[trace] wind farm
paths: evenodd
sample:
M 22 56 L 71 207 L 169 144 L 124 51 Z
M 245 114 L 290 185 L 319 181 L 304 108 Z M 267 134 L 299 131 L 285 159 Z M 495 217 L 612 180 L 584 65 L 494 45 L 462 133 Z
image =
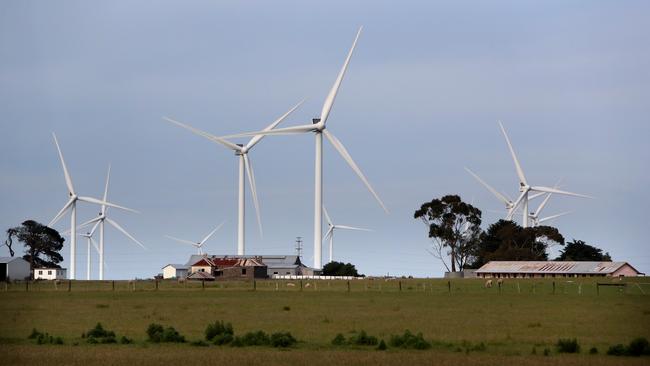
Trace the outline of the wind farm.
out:
M 642 15 L 650 9 L 647 4 L 531 4 L 377 3 L 170 3 L 35 4 L 30 1 L 5 5 L 0 42 L 0 103 L 3 107 L 0 216 L 5 236 L 0 255 L 0 365 L 90 365 L 219 363 L 281 365 L 645 365 L 650 357 L 650 287 L 644 216 L 647 201 L 647 72 L 650 49 L 639 41 L 650 35 Z

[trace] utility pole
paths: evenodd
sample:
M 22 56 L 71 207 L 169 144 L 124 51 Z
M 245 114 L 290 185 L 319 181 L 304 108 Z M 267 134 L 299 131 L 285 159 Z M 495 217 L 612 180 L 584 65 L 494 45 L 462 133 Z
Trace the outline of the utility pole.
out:
M 298 257 L 302 257 L 303 243 L 302 237 L 298 236 L 297 238 L 296 236 L 296 243 L 295 248 L 296 254 Z

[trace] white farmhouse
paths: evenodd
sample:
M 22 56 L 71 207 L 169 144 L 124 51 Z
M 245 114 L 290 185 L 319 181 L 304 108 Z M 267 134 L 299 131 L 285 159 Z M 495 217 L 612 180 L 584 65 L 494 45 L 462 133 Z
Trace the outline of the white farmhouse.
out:
M 29 279 L 31 271 L 29 262 L 20 257 L 0 257 L 0 281 L 19 280 Z
M 36 280 L 57 280 L 64 279 L 67 277 L 65 268 L 37 268 L 33 270 L 34 275 L 32 277 Z
M 171 279 L 175 278 L 180 279 L 187 277 L 188 273 L 189 266 L 180 264 L 169 264 L 162 268 L 163 272 L 163 279 Z

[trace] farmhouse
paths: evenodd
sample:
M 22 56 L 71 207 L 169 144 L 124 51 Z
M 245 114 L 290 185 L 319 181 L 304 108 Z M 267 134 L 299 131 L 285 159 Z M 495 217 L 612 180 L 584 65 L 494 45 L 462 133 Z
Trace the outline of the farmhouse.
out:
M 266 276 L 270 277 L 274 275 L 311 275 L 316 274 L 316 271 L 304 265 L 301 261 L 299 256 L 295 255 L 272 255 L 250 256 L 207 255 L 191 255 L 186 265 L 190 267 L 190 274 L 203 269 L 203 271 L 210 271 L 211 268 L 221 269 L 236 266 L 238 259 L 253 259 L 261 262 L 260 264 L 266 266 Z
M 57 280 L 64 279 L 67 277 L 65 268 L 35 268 L 33 271 L 33 278 L 36 280 Z
M 637 276 L 641 274 L 636 269 L 626 262 L 602 262 L 580 261 L 491 261 L 475 271 L 477 277 L 486 278 L 524 278 L 567 277 L 618 277 Z
M 21 280 L 25 279 L 29 279 L 31 273 L 30 266 L 29 262 L 20 257 L 0 257 L 0 281 Z
M 179 264 L 168 264 L 162 268 L 163 272 L 163 279 L 172 279 L 174 278 L 179 279 L 186 278 L 188 274 L 189 267 L 187 265 Z

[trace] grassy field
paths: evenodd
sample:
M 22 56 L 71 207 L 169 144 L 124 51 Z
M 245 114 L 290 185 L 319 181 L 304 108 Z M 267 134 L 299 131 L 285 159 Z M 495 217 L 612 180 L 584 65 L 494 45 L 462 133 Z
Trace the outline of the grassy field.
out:
M 484 289 L 482 280 L 392 280 L 350 281 L 350 292 L 346 281 L 317 282 L 301 281 L 275 281 L 206 283 L 204 290 L 200 283 L 182 284 L 167 281 L 159 283 L 157 292 L 155 282 L 146 281 L 135 283 L 116 282 L 114 292 L 112 282 L 73 282 L 69 292 L 66 281 L 55 288 L 53 283 L 13 284 L 0 290 L 0 364 L 28 364 L 115 365 L 136 362 L 140 365 L 156 365 L 165 362 L 210 362 L 227 361 L 248 364 L 381 364 L 576 365 L 650 365 L 650 358 L 617 357 L 604 355 L 609 346 L 639 337 L 650 338 L 650 286 L 628 283 L 627 288 L 603 287 L 597 292 L 595 279 L 554 280 L 507 280 L 501 288 Z M 145 331 L 150 322 L 173 326 L 190 341 L 202 339 L 206 325 L 216 320 L 232 322 L 236 334 L 258 330 L 269 332 L 290 331 L 300 342 L 289 350 L 260 347 L 235 348 L 227 346 L 193 347 L 187 344 L 151 344 L 146 341 Z M 386 341 L 391 335 L 403 333 L 406 329 L 423 334 L 434 347 L 421 351 L 390 348 L 382 352 L 371 347 L 330 345 L 337 332 L 347 336 L 363 330 Z M 128 345 L 88 345 L 80 335 L 98 322 L 117 333 L 134 339 L 136 343 Z M 37 345 L 26 338 L 33 328 L 64 338 L 65 346 Z M 558 354 L 554 346 L 559 338 L 577 338 L 583 350 L 578 355 Z M 598 355 L 587 354 L 591 347 L 598 347 Z M 543 356 L 545 348 L 550 351 L 550 356 Z M 622 283 L 601 279 L 600 282 Z

